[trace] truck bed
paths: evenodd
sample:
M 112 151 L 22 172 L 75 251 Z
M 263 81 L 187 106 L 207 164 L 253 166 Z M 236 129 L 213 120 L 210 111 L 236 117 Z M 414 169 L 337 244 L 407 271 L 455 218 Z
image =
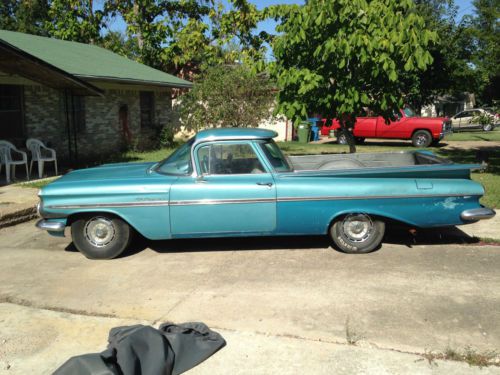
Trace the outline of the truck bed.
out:
M 299 171 L 327 170 L 350 169 L 371 168 L 376 167 L 380 168 L 393 167 L 403 167 L 421 165 L 452 164 L 451 161 L 438 157 L 430 153 L 418 152 L 386 152 L 384 153 L 366 153 L 344 154 L 330 154 L 299 156 L 291 156 L 290 159 L 293 165 L 294 170 Z
M 479 164 L 458 164 L 439 157 L 429 152 L 416 151 L 411 152 L 364 153 L 348 154 L 338 154 L 298 156 L 288 157 L 293 166 L 293 172 L 280 174 L 283 177 L 352 177 L 375 178 L 417 178 L 470 179 L 470 171 L 484 168 Z

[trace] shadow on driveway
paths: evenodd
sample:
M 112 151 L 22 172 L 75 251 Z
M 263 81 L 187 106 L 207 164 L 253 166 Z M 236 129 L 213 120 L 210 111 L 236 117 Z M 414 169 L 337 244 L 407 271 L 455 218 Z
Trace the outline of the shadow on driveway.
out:
M 317 249 L 333 248 L 329 236 L 289 236 L 221 238 L 187 239 L 159 240 L 155 241 L 146 239 L 140 235 L 136 235 L 129 248 L 120 257 L 126 257 L 134 255 L 148 248 L 159 253 L 173 253 L 217 251 L 236 251 L 284 249 L 290 250 Z M 388 244 L 401 245 L 410 249 L 416 245 L 459 245 L 480 243 L 479 239 L 468 235 L 456 227 L 429 229 L 419 229 L 414 233 L 410 232 L 408 227 L 393 225 L 387 227 L 383 243 Z M 77 251 L 72 243 L 66 247 L 66 251 L 75 252 Z

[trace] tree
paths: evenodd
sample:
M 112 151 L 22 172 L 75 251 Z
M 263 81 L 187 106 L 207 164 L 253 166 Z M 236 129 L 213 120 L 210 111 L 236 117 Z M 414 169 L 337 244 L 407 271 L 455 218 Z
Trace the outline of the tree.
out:
M 433 60 L 426 70 L 404 74 L 401 78 L 406 88 L 405 101 L 419 111 L 424 105 L 432 103 L 437 96 L 448 94 L 457 96 L 465 92 L 475 92 L 478 86 L 477 71 L 469 64 L 474 50 L 469 26 L 465 22 L 456 23 L 457 9 L 453 0 L 416 0 L 416 12 L 424 18 L 426 28 L 432 30 L 438 35 L 438 39 L 428 48 Z
M 277 111 L 298 122 L 309 114 L 319 114 L 325 117 L 338 119 L 349 144 L 351 153 L 356 151 L 352 132 L 356 118 L 367 106 L 388 120 L 394 117 L 394 112 L 404 105 L 404 87 L 401 81 L 401 75 L 425 70 L 432 60 L 427 48 L 436 37 L 435 33 L 425 28 L 423 18 L 416 13 L 414 3 L 410 0 L 308 0 L 304 6 L 279 7 L 273 12 L 283 20 L 277 27 L 278 34 L 272 45 L 276 62 L 271 65 L 272 76 L 276 78 L 279 89 Z
M 48 12 L 49 19 L 45 24 L 45 29 L 48 31 L 49 35 L 59 39 L 74 41 L 83 43 L 98 44 L 101 40 L 101 31 L 105 26 L 104 11 L 94 9 L 94 0 L 51 0 Z
M 105 7 L 105 12 L 111 16 L 119 15 L 123 18 L 127 25 L 127 33 L 130 38 L 136 38 L 139 55 L 139 61 L 154 68 L 162 69 L 165 64 L 165 56 L 163 53 L 163 46 L 171 42 L 175 31 L 179 29 L 184 23 L 191 19 L 196 20 L 201 20 L 204 16 L 208 15 L 210 0 L 107 0 Z
M 466 18 L 471 23 L 474 44 L 476 48 L 472 57 L 472 63 L 477 69 L 480 81 L 480 99 L 486 103 L 491 103 L 500 98 L 500 47 L 500 4 L 499 0 L 473 0 L 475 16 Z
M 45 23 L 48 19 L 49 0 L 27 0 L 23 1 L 17 0 L 2 0 L 0 3 L 0 29 L 15 31 L 38 35 L 47 36 L 48 34 L 45 28 Z
M 182 123 L 188 129 L 197 130 L 201 127 L 257 127 L 262 119 L 270 118 L 271 108 L 274 99 L 273 86 L 267 76 L 257 74 L 244 65 L 221 65 L 219 66 L 209 67 L 196 83 L 193 89 L 181 97 L 181 108 L 180 112 Z

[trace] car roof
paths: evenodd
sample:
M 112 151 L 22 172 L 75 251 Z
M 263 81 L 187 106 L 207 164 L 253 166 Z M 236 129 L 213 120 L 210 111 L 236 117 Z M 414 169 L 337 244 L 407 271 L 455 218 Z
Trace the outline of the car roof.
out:
M 276 131 L 266 129 L 256 128 L 215 128 L 213 129 L 207 129 L 200 132 L 196 134 L 195 139 L 195 143 L 217 140 L 236 140 L 249 139 L 253 140 L 258 139 L 268 139 L 276 137 L 278 135 Z

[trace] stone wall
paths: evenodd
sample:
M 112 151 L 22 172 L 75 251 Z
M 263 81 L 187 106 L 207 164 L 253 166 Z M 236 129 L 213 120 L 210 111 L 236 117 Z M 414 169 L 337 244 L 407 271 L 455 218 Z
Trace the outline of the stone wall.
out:
M 145 138 L 154 137 L 155 129 L 141 129 L 140 122 L 140 95 L 138 90 L 122 89 L 107 89 L 103 97 L 85 97 L 85 129 L 77 133 L 78 154 L 80 159 L 91 159 L 101 155 L 109 154 L 120 151 L 125 145 L 125 139 L 119 119 L 119 108 L 126 103 L 128 110 L 129 128 L 132 135 L 132 144 L 138 144 Z M 25 122 L 27 137 L 37 138 L 48 144 L 58 152 L 58 158 L 64 158 L 68 156 L 68 137 L 63 92 L 41 86 L 24 86 Z M 168 90 L 155 93 L 155 125 L 160 127 L 170 123 L 172 114 L 170 94 Z

